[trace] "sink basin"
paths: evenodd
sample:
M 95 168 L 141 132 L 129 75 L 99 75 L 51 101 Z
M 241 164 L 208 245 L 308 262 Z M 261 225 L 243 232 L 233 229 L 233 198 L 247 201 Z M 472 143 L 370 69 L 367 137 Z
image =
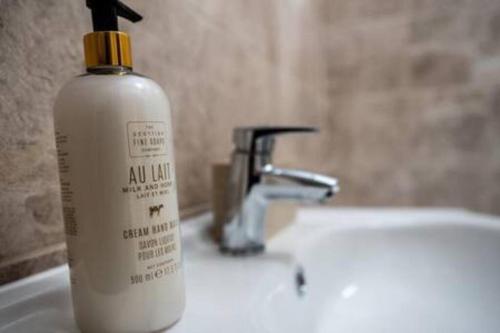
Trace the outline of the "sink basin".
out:
M 235 257 L 221 256 L 204 232 L 211 219 L 208 214 L 186 221 L 182 225 L 187 297 L 187 306 L 183 319 L 169 331 L 173 333 L 222 332 L 317 332 L 500 332 L 500 218 L 453 209 L 386 209 L 312 208 L 300 210 L 295 222 L 270 240 L 265 254 L 253 257 Z M 78 332 L 73 322 L 67 268 L 63 266 L 0 288 L 0 333 L 47 332 Z
M 295 243 L 297 260 L 304 266 L 309 287 L 303 300 L 305 304 L 303 315 L 310 324 L 310 332 L 456 332 L 500 332 L 500 221 L 480 215 L 457 211 L 389 211 L 376 214 L 369 211 L 364 212 L 358 211 L 331 214 L 316 212 L 312 216 L 303 214 L 298 223 L 276 240 L 284 249 L 291 243 Z

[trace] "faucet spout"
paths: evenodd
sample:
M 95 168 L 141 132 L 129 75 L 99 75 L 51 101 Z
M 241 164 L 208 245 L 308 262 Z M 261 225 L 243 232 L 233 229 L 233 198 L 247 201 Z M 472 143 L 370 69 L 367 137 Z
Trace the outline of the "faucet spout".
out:
M 271 164 L 266 164 L 261 170 L 260 174 L 266 177 L 270 182 L 284 180 L 301 186 L 282 186 L 280 193 L 276 193 L 278 198 L 287 199 L 294 199 L 312 202 L 321 202 L 333 196 L 340 191 L 339 181 L 335 178 L 307 171 L 296 169 L 288 169 L 276 167 Z M 270 192 L 276 192 L 276 187 Z
M 249 254 L 261 252 L 264 248 L 265 230 L 265 221 L 267 209 L 270 202 L 280 200 L 291 200 L 303 203 L 320 203 L 336 194 L 340 189 L 337 179 L 330 177 L 302 170 L 277 168 L 269 164 L 262 168 L 260 175 L 266 178 L 260 183 L 253 186 L 245 199 L 239 212 L 233 216 L 224 227 L 224 239 L 221 248 L 222 252 L 229 252 L 233 254 Z M 282 181 L 288 181 L 282 185 Z

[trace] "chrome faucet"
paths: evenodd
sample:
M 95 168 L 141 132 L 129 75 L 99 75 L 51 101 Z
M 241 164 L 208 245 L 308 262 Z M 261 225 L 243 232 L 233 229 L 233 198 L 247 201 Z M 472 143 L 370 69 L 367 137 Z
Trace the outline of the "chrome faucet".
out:
M 221 249 L 223 253 L 242 255 L 262 252 L 265 248 L 264 231 L 265 216 L 268 203 L 273 200 L 295 200 L 301 202 L 322 202 L 336 194 L 340 190 L 337 179 L 301 170 L 277 168 L 272 163 L 272 158 L 275 136 L 279 134 L 316 132 L 317 129 L 310 127 L 241 127 L 235 129 L 233 133 L 234 151 L 233 149 L 227 192 L 228 207 L 224 221 Z

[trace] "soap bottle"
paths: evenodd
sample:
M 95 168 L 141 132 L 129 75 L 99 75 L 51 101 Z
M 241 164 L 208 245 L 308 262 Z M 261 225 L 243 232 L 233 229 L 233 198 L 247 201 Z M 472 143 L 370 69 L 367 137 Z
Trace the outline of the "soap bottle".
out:
M 185 303 L 173 145 L 170 108 L 168 99 L 158 84 L 146 77 L 133 72 L 130 39 L 127 34 L 118 30 L 117 17 L 122 17 L 134 22 L 141 20 L 141 16 L 118 0 L 87 0 L 87 7 L 91 10 L 94 31 L 83 36 L 87 72 L 75 78 L 62 88 L 55 103 L 54 116 L 64 222 L 66 235 L 71 287 L 75 318 L 81 331 L 94 333 L 121 332 L 155 332 L 169 327 L 180 319 Z

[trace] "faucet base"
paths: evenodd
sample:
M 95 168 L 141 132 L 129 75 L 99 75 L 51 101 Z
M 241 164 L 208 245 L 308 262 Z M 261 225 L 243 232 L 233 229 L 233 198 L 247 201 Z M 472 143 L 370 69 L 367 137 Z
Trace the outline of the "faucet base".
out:
M 258 244 L 247 247 L 241 248 L 232 248 L 221 245 L 220 248 L 221 253 L 229 255 L 238 256 L 246 256 L 255 255 L 261 253 L 265 251 L 265 246 L 261 244 L 256 245 Z

